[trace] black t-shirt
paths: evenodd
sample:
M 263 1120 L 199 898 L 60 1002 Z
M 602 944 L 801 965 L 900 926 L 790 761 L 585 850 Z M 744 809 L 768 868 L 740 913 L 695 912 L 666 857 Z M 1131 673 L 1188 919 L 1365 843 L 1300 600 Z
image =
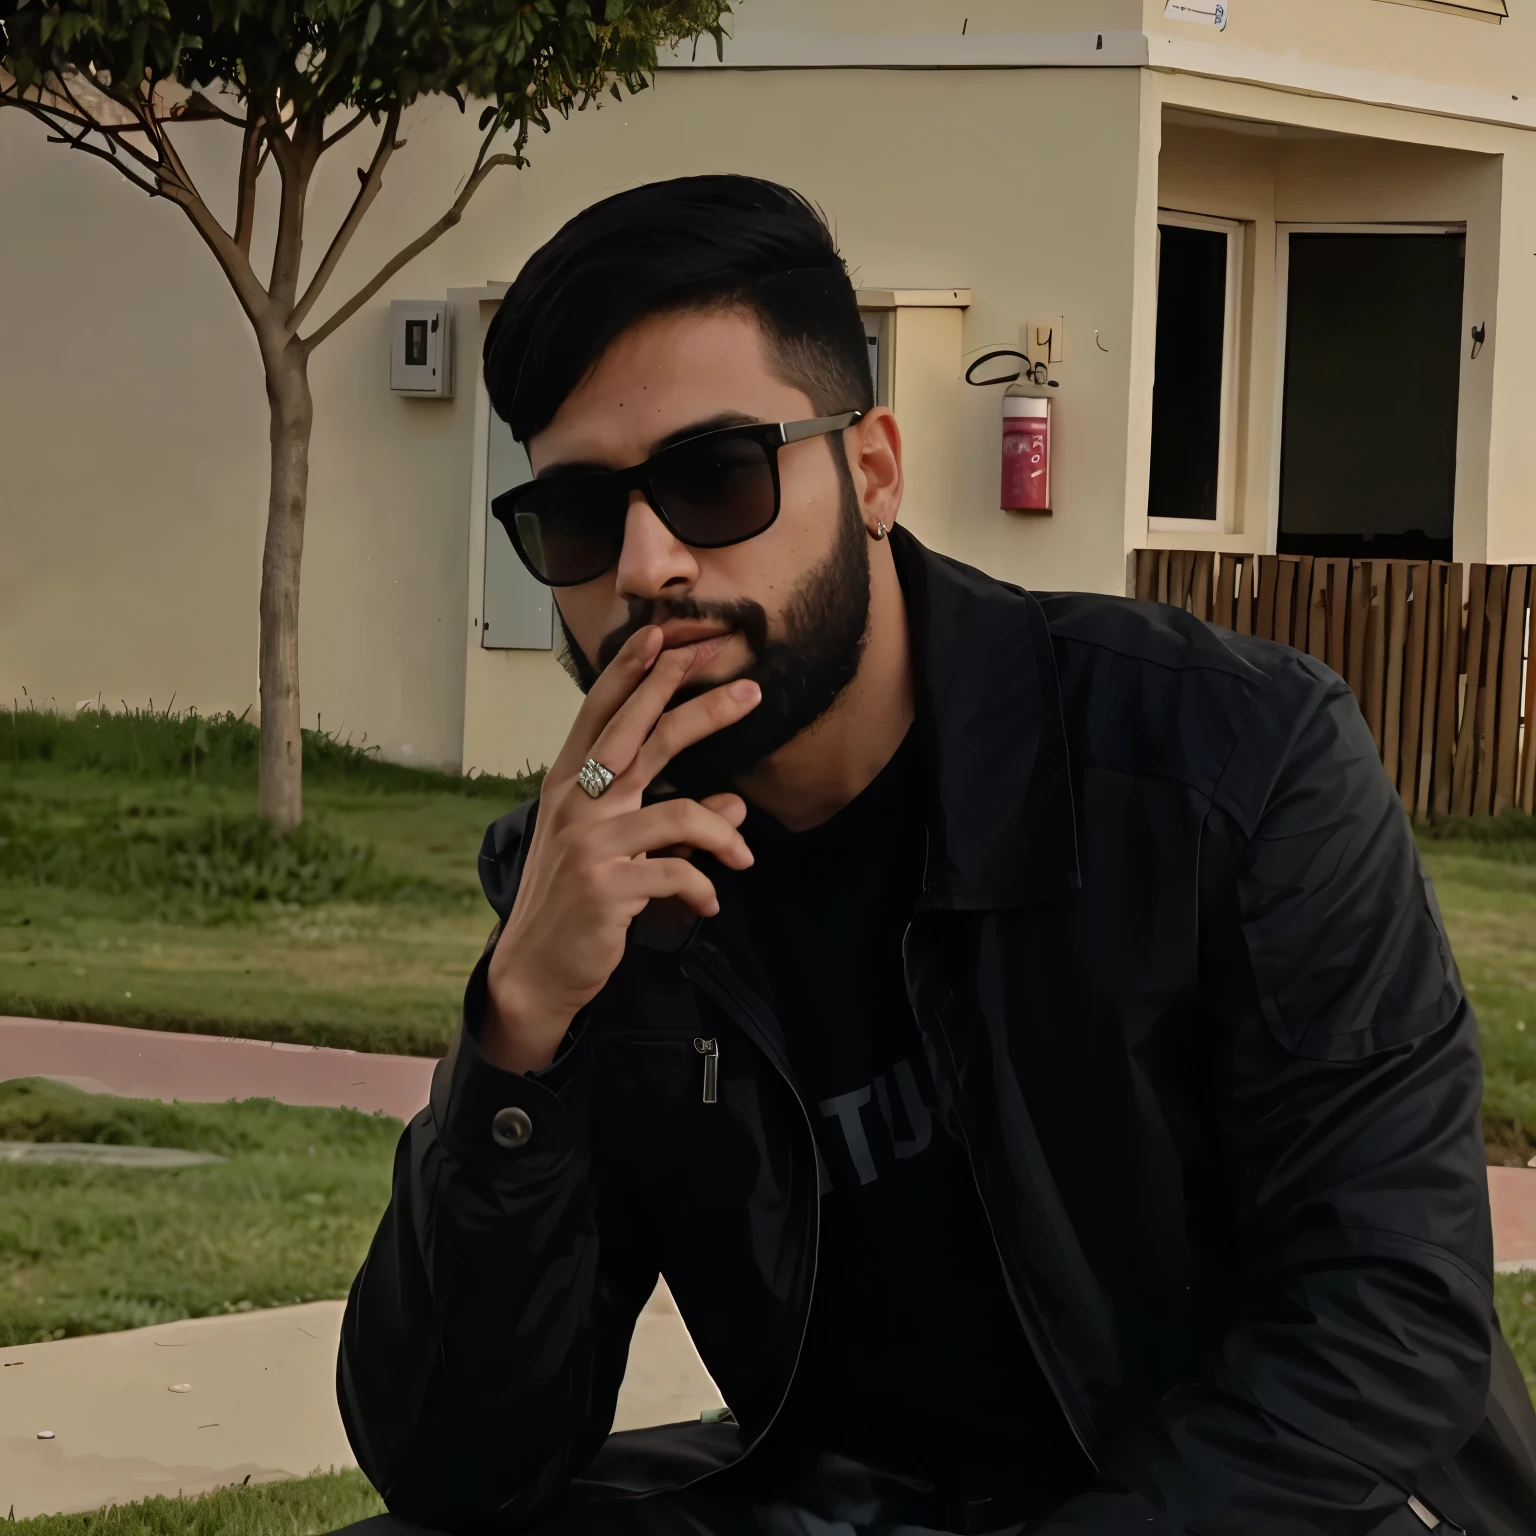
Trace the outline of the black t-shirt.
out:
M 905 989 L 901 943 L 922 888 L 926 841 L 917 744 L 912 734 L 871 785 L 827 824 L 797 835 L 754 808 L 743 829 L 757 861 L 740 883 L 747 916 L 784 1033 L 788 1056 L 816 1130 L 823 1167 L 820 1258 L 807 1338 L 791 1393 L 772 1436 L 776 1444 L 840 1452 L 877 1467 L 975 1487 L 992 1479 L 1044 1493 L 1080 1481 L 1085 1462 L 1027 1341 L 1011 1301 L 965 1148 L 940 1125 L 928 1061 Z

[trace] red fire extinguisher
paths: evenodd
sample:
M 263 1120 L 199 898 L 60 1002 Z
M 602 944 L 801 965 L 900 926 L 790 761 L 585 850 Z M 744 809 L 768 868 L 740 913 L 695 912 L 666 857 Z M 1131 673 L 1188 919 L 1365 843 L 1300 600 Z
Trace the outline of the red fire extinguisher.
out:
M 1043 362 L 1031 366 L 1026 356 L 1011 349 L 994 350 L 976 359 L 966 371 L 966 382 L 978 387 L 1008 382 L 1002 403 L 1001 480 L 1000 506 L 1003 510 L 1045 512 L 1052 511 L 1051 459 L 1052 455 L 1052 402 L 1044 391 L 1058 387 Z M 975 378 L 977 370 L 993 359 L 1006 356 L 1019 358 L 1025 366 L 1017 373 L 983 379 Z
M 1051 508 L 1051 400 L 1027 392 L 1016 383 L 1004 394 L 1001 455 L 1001 508 L 1005 510 L 1049 512 Z

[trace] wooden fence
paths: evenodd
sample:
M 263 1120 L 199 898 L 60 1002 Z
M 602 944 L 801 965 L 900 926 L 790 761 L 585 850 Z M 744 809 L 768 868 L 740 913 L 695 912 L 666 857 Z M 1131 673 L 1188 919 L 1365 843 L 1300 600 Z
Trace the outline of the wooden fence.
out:
M 1536 720 L 1536 667 L 1527 669 L 1533 566 L 1287 556 L 1215 555 L 1212 551 L 1140 550 L 1134 554 L 1134 596 L 1171 603 L 1219 625 L 1293 645 L 1333 667 L 1352 688 L 1406 809 L 1413 815 L 1495 815 L 1512 806 L 1536 813 L 1536 730 L 1523 730 L 1524 722 Z

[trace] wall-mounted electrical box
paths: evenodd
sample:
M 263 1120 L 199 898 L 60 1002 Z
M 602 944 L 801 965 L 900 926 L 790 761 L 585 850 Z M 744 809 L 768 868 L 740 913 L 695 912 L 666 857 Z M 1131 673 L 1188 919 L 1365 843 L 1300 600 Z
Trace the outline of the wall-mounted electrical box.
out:
M 452 399 L 454 391 L 451 311 L 444 301 L 395 300 L 390 304 L 390 389 L 395 392 L 426 398 Z

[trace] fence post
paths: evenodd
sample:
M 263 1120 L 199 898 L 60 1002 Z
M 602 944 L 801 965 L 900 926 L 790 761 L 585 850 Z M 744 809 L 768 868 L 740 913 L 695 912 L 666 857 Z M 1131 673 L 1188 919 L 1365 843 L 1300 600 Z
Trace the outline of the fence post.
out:
M 1424 562 L 1411 562 L 1401 569 L 1406 582 L 1407 632 L 1402 658 L 1403 677 L 1401 733 L 1397 773 L 1399 792 L 1406 810 L 1412 816 L 1417 798 L 1417 778 L 1423 722 L 1424 680 L 1426 642 L 1425 625 L 1429 566 Z
M 1465 678 L 1455 752 L 1454 780 L 1451 813 L 1459 816 L 1472 815 L 1474 782 L 1476 725 L 1480 710 L 1480 680 L 1485 662 L 1485 609 L 1489 584 L 1489 566 L 1476 562 L 1469 567 L 1467 616 L 1465 635 Z
M 1410 813 L 1419 818 L 1426 818 L 1429 812 L 1434 755 L 1438 740 L 1438 693 L 1441 675 L 1441 652 L 1445 628 L 1446 568 L 1444 562 L 1431 562 L 1425 569 L 1424 595 L 1422 620 L 1425 639 L 1420 737 L 1414 803 Z
M 1511 566 L 1508 570 L 1498 686 L 1496 754 L 1491 810 L 1495 817 L 1514 805 L 1517 786 L 1523 644 L 1526 629 L 1527 567 Z
M 1463 567 L 1453 562 L 1446 570 L 1440 679 L 1437 712 L 1431 805 L 1432 814 L 1445 817 L 1451 813 L 1456 747 L 1459 720 L 1460 686 L 1464 648 Z

